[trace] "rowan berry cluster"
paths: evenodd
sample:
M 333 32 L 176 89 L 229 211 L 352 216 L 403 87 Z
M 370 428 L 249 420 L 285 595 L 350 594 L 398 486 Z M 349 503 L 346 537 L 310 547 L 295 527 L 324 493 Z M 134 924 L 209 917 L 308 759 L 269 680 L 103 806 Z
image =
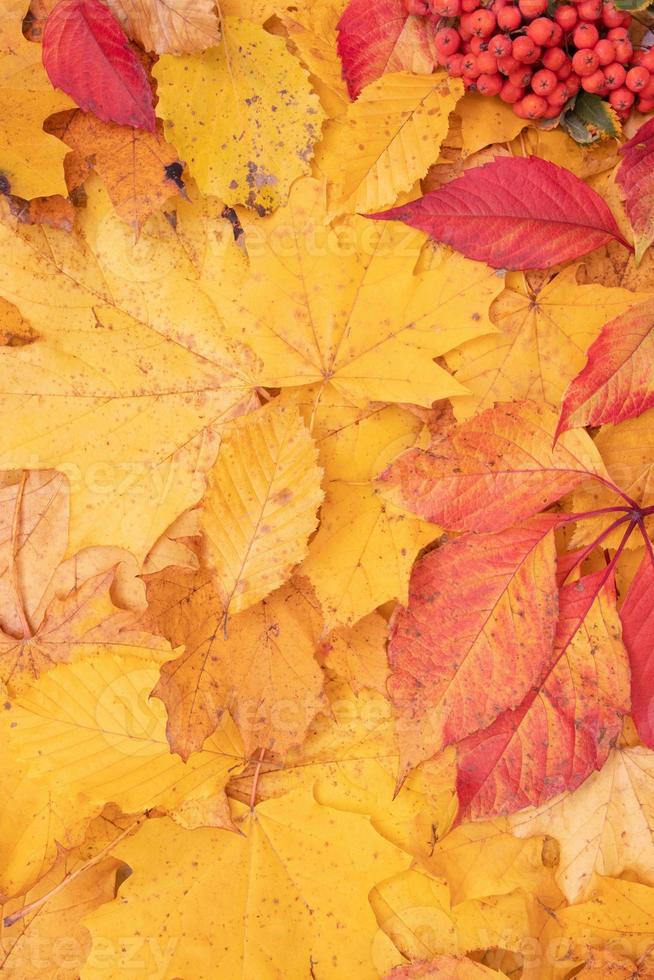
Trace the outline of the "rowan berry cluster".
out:
M 529 119 L 555 119 L 580 90 L 597 95 L 607 100 L 621 118 L 626 118 L 633 107 L 645 113 L 654 111 L 654 50 L 634 50 L 629 33 L 631 15 L 618 9 L 611 0 L 576 0 L 557 4 L 550 17 L 546 12 L 552 9 L 547 0 L 415 0 L 403 0 L 409 13 L 438 19 L 435 44 L 439 62 L 451 76 L 462 78 L 466 87 L 487 96 L 499 96 L 519 117 Z

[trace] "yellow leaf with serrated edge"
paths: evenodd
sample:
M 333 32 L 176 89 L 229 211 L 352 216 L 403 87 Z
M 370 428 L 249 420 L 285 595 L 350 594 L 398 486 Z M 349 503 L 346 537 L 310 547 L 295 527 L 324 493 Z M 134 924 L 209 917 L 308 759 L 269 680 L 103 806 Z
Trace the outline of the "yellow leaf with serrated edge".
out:
M 2 712 L 3 746 L 0 770 L 8 794 L 0 811 L 0 843 L 2 858 L 0 893 L 17 894 L 32 884 L 56 859 L 58 845 L 71 848 L 82 840 L 89 822 L 112 800 L 126 812 L 137 813 L 157 806 L 174 813 L 185 825 L 230 825 L 223 790 L 231 771 L 243 762 L 238 736 L 229 718 L 187 764 L 171 755 L 166 738 L 166 716 L 162 703 L 148 697 L 159 676 L 153 651 L 126 647 L 123 656 L 107 653 L 56 668 L 44 675 Z
M 201 190 L 219 196 L 229 205 L 243 204 L 263 214 L 285 202 L 293 179 L 309 171 L 314 145 L 319 138 L 323 115 L 317 96 L 312 91 L 305 71 L 287 50 L 283 39 L 269 34 L 256 24 L 234 17 L 223 17 L 221 44 L 201 54 L 176 57 L 164 54 L 154 68 L 159 99 L 158 111 L 165 121 L 166 132 L 188 165 Z
M 252 375 L 251 382 L 277 388 L 329 381 L 340 395 L 364 405 L 371 400 L 417 403 L 428 406 L 437 398 L 464 393 L 462 388 L 433 359 L 466 340 L 494 330 L 487 317 L 488 302 L 500 291 L 502 282 L 485 267 L 445 252 L 427 271 L 414 273 L 425 236 L 392 222 L 375 223 L 355 217 L 350 224 L 333 229 L 325 226 L 324 190 L 319 182 L 308 178 L 295 182 L 288 205 L 262 221 L 242 212 L 249 259 L 225 264 L 216 301 L 235 340 L 239 340 L 255 349 L 262 366 Z
M 313 85 L 329 117 L 340 116 L 347 108 L 349 101 L 347 90 L 342 74 L 342 67 L 337 48 L 337 25 L 346 5 L 346 0 L 327 0 L 321 3 L 289 4 L 291 11 L 283 13 L 282 20 L 291 40 L 296 47 L 302 61 L 311 72 Z
M 471 341 L 445 357 L 454 375 L 473 394 L 455 399 L 453 403 L 458 418 L 464 418 L 490 407 L 497 401 L 536 399 L 558 410 L 568 383 L 584 367 L 587 349 L 597 337 L 604 324 L 646 297 L 646 293 L 633 293 L 625 289 L 576 284 L 577 266 L 562 271 L 537 291 L 527 287 L 521 274 L 512 275 L 505 291 L 494 301 L 490 315 L 499 332 Z
M 586 899 L 592 890 L 594 874 L 618 876 L 628 869 L 637 872 L 642 880 L 654 885 L 654 810 L 652 803 L 654 788 L 654 752 L 641 746 L 613 750 L 607 762 L 599 772 L 593 773 L 574 793 L 561 795 L 538 809 L 529 808 L 511 816 L 510 822 L 513 833 L 522 837 L 528 837 L 538 834 L 548 834 L 560 841 L 561 859 L 556 874 L 557 881 L 570 903 Z
M 202 524 L 208 543 L 208 563 L 214 569 L 225 616 L 229 616 L 253 605 L 287 580 L 292 570 L 305 556 L 309 537 L 317 525 L 317 512 L 324 496 L 320 485 L 322 470 L 316 465 L 317 449 L 296 407 L 280 406 L 274 402 L 230 425 L 223 436 L 217 460 L 208 478 L 208 489 L 203 501 Z
M 141 558 L 181 510 L 199 501 L 204 489 L 204 475 L 215 457 L 221 424 L 252 407 L 248 380 L 239 380 L 235 349 L 226 334 L 211 296 L 213 271 L 221 261 L 212 254 L 231 244 L 231 227 L 219 217 L 222 207 L 214 201 L 179 203 L 174 226 L 159 213 L 148 219 L 137 242 L 131 229 L 117 216 L 96 177 L 87 183 L 87 205 L 78 215 L 79 235 L 71 236 L 61 230 L 20 225 L 0 203 L 0 244 L 5 258 L 0 269 L 0 293 L 16 306 L 38 335 L 33 344 L 0 348 L 0 411 L 13 422 L 0 430 L 0 468 L 56 468 L 67 474 L 71 487 L 70 553 L 92 544 L 122 545 Z
M 21 28 L 27 5 L 23 0 L 4 0 L 0 16 L 0 84 L 3 102 L 0 118 L 0 175 L 8 182 L 10 192 L 24 198 L 67 193 L 64 177 L 63 163 L 67 150 L 57 139 L 45 133 L 42 128 L 43 121 L 52 113 L 72 107 L 73 103 L 67 96 L 53 88 L 42 65 L 40 46 L 24 39 Z
M 415 75 L 407 73 L 391 73 L 383 76 L 366 87 L 344 116 L 327 124 L 316 160 L 317 169 L 328 180 L 328 209 L 333 214 L 377 211 L 394 203 L 399 193 L 410 189 L 418 178 L 423 177 L 438 155 L 441 143 L 448 131 L 449 118 L 464 90 L 460 79 L 450 79 L 444 72 L 433 75 Z
M 377 975 L 370 961 L 370 946 L 377 927 L 367 900 L 368 892 L 382 875 L 397 872 L 408 865 L 408 856 L 377 835 L 366 818 L 320 806 L 305 789 L 257 805 L 253 811 L 240 804 L 233 804 L 233 818 L 241 834 L 209 830 L 184 831 L 168 819 L 152 820 L 116 849 L 116 855 L 137 870 L 124 884 L 117 899 L 86 918 L 99 956 L 92 951 L 81 980 L 124 978 L 127 964 L 119 945 L 112 945 L 113 953 L 100 957 L 100 950 L 106 947 L 106 938 L 139 934 L 151 937 L 142 951 L 144 977 L 157 969 L 156 953 L 166 952 L 166 977 L 209 977 L 217 974 L 251 980 L 279 976 L 301 980 L 311 975 L 311 964 L 320 964 L 320 977 L 330 980 L 356 976 L 358 980 L 376 980 Z M 175 926 L 171 929 L 169 908 L 175 908 Z

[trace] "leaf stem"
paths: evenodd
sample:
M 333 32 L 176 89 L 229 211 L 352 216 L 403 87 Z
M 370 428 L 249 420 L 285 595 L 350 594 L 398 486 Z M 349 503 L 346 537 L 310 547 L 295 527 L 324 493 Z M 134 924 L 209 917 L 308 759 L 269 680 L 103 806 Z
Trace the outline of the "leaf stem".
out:
M 106 856 L 145 819 L 142 815 L 131 824 L 92 858 L 66 876 L 55 886 L 47 891 L 44 895 L 4 918 L 3 925 L 8 928 L 32 912 L 40 908 L 84 872 L 97 864 Z

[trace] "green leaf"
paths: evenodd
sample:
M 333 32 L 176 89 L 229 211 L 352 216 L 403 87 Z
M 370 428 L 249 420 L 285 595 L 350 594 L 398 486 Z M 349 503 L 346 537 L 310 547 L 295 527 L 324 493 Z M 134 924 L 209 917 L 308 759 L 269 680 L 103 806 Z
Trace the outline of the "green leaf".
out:
M 620 122 L 614 109 L 604 100 L 597 95 L 581 92 L 577 98 L 574 109 L 574 113 L 591 132 L 596 133 L 602 138 L 618 138 L 621 132 Z

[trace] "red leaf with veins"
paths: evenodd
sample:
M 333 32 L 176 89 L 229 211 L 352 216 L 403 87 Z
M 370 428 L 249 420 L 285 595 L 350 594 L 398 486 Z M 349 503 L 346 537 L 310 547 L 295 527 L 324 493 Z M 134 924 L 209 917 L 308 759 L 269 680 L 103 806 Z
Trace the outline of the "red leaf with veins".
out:
M 342 62 L 343 74 L 351 98 L 356 99 L 364 87 L 384 74 L 390 72 L 404 70 L 420 73 L 431 73 L 436 65 L 433 43 L 436 22 L 429 18 L 408 16 L 403 0 L 351 0 L 339 21 L 338 52 Z
M 636 262 L 640 261 L 644 253 L 654 240 L 654 119 L 649 119 L 619 151 L 623 158 L 616 175 L 616 181 L 625 195 L 625 206 L 635 237 L 635 250 Z
M 129 45 L 128 40 L 118 22 L 108 8 L 98 0 L 60 0 L 47 19 L 43 35 L 43 63 L 52 84 L 70 95 L 81 109 L 92 112 L 100 119 L 151 131 L 155 131 L 155 115 L 152 103 L 152 93 L 144 70 Z
M 416 563 L 411 577 L 408 608 L 399 607 L 391 621 L 389 656 L 391 671 L 388 688 L 397 716 L 401 779 L 410 769 L 442 749 L 490 725 L 506 711 L 517 707 L 551 662 L 558 608 L 554 538 L 555 517 L 543 515 L 523 526 L 492 534 L 468 534 L 435 550 Z
M 486 262 L 492 267 L 516 270 L 548 268 L 581 256 L 615 239 L 630 248 L 621 235 L 613 214 L 600 196 L 570 171 L 536 157 L 518 158 L 498 157 L 493 162 L 468 170 L 460 177 L 415 201 L 366 217 L 385 220 L 398 220 L 425 232 L 434 239 L 445 243 L 470 258 Z
M 560 793 L 573 790 L 595 770 L 601 768 L 622 727 L 622 717 L 629 712 L 629 663 L 621 637 L 613 575 L 606 581 L 605 569 L 564 586 L 560 594 L 560 612 L 554 654 L 537 686 L 530 691 L 518 709 L 505 712 L 490 727 L 462 741 L 457 748 L 459 819 L 481 819 L 514 812 L 528 805 L 539 806 Z
M 649 748 L 654 749 L 654 561 L 651 554 L 647 553 L 643 559 L 631 584 L 621 609 L 623 635 L 631 666 L 632 690 L 632 715 L 641 739 Z
M 585 367 L 569 385 L 564 398 L 557 434 L 576 427 L 609 423 L 616 424 L 639 415 L 654 405 L 654 301 L 648 301 L 633 307 L 604 326 L 599 336 L 589 348 Z
M 511 526 L 539 512 L 589 478 L 608 479 L 602 460 L 590 437 L 581 430 L 565 434 L 553 448 L 556 415 L 548 408 L 533 402 L 503 403 L 457 426 L 447 437 L 433 443 L 428 450 L 411 449 L 400 455 L 379 478 L 394 503 L 447 529 L 461 531 L 492 531 Z

